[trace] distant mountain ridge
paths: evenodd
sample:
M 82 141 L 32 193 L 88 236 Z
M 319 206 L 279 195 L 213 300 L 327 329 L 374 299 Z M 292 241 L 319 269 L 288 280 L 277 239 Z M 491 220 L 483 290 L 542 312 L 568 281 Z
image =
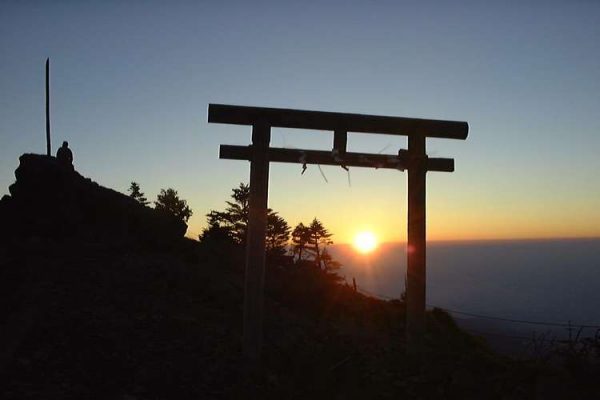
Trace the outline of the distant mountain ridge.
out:
M 510 319 L 591 325 L 599 325 L 600 317 L 597 312 L 600 301 L 600 239 L 554 239 L 550 240 L 475 241 L 471 242 L 434 242 L 428 244 L 427 265 L 427 304 L 447 309 Z M 331 254 L 345 266 L 339 273 L 351 281 L 354 277 L 360 289 L 387 298 L 399 298 L 404 288 L 406 269 L 406 244 L 383 244 L 378 251 L 366 256 L 357 254 L 352 248 L 336 245 L 332 247 Z M 501 323 L 513 335 L 529 335 L 534 331 L 551 331 L 559 337 L 568 336 L 568 330 L 560 327 L 510 323 Z M 581 333 L 585 336 L 595 335 L 595 329 L 586 329 Z M 494 332 L 501 325 L 494 323 Z M 491 320 L 478 320 L 490 324 Z

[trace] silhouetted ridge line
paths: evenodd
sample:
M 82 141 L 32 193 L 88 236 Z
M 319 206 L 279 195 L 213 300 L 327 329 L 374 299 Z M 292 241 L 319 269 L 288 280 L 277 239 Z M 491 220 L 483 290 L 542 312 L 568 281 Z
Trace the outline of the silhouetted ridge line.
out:
M 464 315 L 479 318 L 487 319 L 496 320 L 507 322 L 527 324 L 538 325 L 551 326 L 573 328 L 589 328 L 600 329 L 600 325 L 593 324 L 591 325 L 581 324 L 567 323 L 563 323 L 540 321 L 535 321 L 516 319 L 507 318 L 484 315 L 449 309 L 441 307 L 435 305 L 427 304 L 427 306 L 432 307 L 440 308 L 450 313 Z
M 509 335 L 495 332 L 490 332 L 471 329 L 467 329 L 468 332 L 476 335 L 489 336 L 493 336 L 512 339 L 525 340 L 531 341 L 535 337 L 533 336 L 532 336 Z
M 502 321 L 506 322 L 528 324 L 534 325 L 551 326 L 570 328 L 600 329 L 600 324 L 586 324 L 564 323 L 541 321 L 536 321 L 499 317 L 486 315 L 457 310 L 431 304 L 426 304 L 428 307 L 441 309 L 449 313 L 463 315 L 478 318 Z M 387 296 L 376 294 L 359 288 L 358 291 L 366 295 L 385 300 L 394 300 L 394 298 Z
M 0 201 L 0 220 L 2 224 L 0 231 L 0 239 L 18 242 L 27 237 L 34 237 L 55 239 L 62 238 L 75 238 L 117 244 L 132 242 L 142 242 L 159 246 L 168 245 L 182 239 L 187 229 L 187 225 L 171 215 L 143 205 L 134 199 L 117 191 L 104 187 L 81 175 L 70 165 L 65 165 L 54 157 L 34 154 L 24 154 L 19 159 L 20 163 L 15 172 L 16 182 L 9 187 L 10 195 L 4 196 Z

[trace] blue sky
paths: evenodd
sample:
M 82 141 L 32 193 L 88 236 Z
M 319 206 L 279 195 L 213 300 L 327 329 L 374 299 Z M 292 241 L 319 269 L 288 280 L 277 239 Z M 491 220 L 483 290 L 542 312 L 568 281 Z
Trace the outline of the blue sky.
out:
M 2 2 L 0 6 L 0 191 L 7 194 L 20 153 L 45 151 L 44 88 L 44 61 L 49 55 L 52 63 L 52 115 L 53 149 L 64 140 L 71 142 L 77 170 L 104 185 L 124 192 L 134 179 L 152 200 L 161 187 L 174 187 L 194 210 L 188 234 L 200 233 L 208 210 L 222 207 L 232 188 L 249 177 L 247 162 L 218 160 L 218 144 L 249 144 L 251 131 L 246 127 L 206 124 L 208 102 L 392 115 L 469 121 L 470 133 L 467 141 L 429 140 L 429 155 L 456 158 L 456 172 L 428 174 L 428 236 L 434 239 L 600 236 L 600 156 L 600 3 L 592 1 L 486 2 L 355 2 L 351 1 L 251 2 L 71 2 Z M 400 172 L 351 169 L 351 184 L 342 168 L 323 167 L 328 184 L 314 166 L 301 177 L 299 165 L 272 165 L 270 205 L 292 224 L 318 217 L 343 241 L 349 241 L 355 230 L 372 229 L 385 241 L 405 238 L 406 175 Z M 273 130 L 272 146 L 328 149 L 332 140 L 328 133 Z M 400 137 L 351 134 L 348 147 L 356 151 L 393 153 L 406 144 Z

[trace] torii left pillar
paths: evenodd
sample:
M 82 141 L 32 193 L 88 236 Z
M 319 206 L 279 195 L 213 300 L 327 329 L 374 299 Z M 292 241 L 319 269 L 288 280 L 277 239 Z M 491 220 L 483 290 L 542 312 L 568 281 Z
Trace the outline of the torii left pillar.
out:
M 262 124 L 253 125 L 252 138 L 250 172 L 249 216 L 247 237 L 245 282 L 244 286 L 245 294 L 243 322 L 243 348 L 244 356 L 249 360 L 258 362 L 261 355 L 264 298 L 265 264 L 266 258 L 265 245 L 267 218 L 269 167 L 268 151 L 270 140 L 270 126 Z

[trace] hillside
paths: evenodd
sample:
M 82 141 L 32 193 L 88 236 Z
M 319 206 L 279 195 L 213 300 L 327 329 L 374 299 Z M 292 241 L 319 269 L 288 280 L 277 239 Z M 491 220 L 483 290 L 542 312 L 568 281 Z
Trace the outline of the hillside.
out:
M 243 269 L 241 249 L 206 248 L 182 236 L 185 230 L 167 217 L 131 201 L 127 196 L 97 185 L 73 171 L 61 169 L 52 158 L 24 154 L 16 173 L 17 180 L 0 204 L 2 239 L 0 260 L 0 397 L 7 399 L 42 398 L 150 399 L 225 398 L 331 398 L 335 399 L 396 398 L 488 398 L 509 399 L 585 397 L 592 398 L 599 393 L 589 377 L 569 375 L 565 370 L 529 362 L 513 360 L 494 354 L 484 342 L 461 331 L 449 316 L 438 309 L 428 313 L 428 332 L 422 354 L 407 356 L 403 342 L 404 314 L 402 301 L 385 302 L 364 296 L 317 270 L 293 266 L 268 265 L 267 282 L 264 361 L 260 369 L 248 371 L 240 355 Z

